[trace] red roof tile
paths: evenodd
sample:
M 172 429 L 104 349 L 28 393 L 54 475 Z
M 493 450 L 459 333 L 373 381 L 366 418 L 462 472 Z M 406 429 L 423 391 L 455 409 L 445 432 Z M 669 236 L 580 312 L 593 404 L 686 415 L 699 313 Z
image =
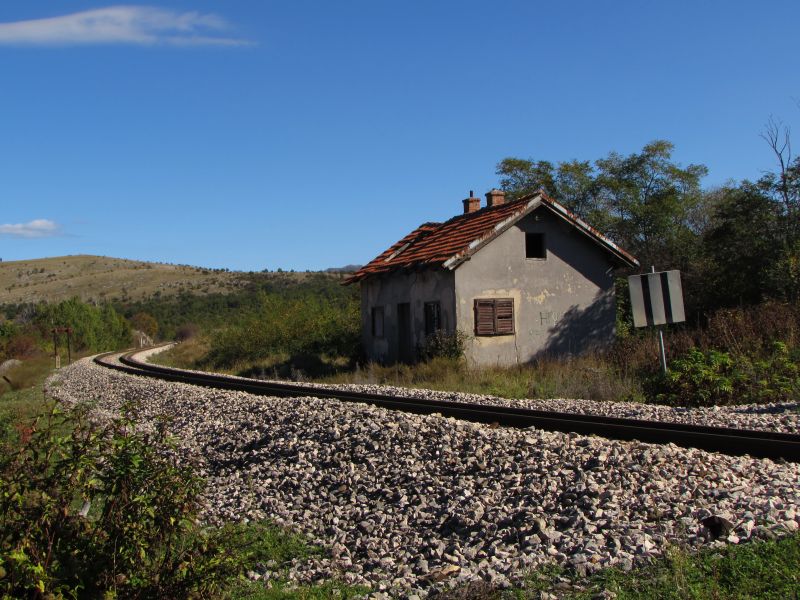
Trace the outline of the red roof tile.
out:
M 618 259 L 626 265 L 635 266 L 639 264 L 635 258 L 558 203 L 541 192 L 490 208 L 486 207 L 476 212 L 458 215 L 443 223 L 425 223 L 414 230 L 348 278 L 344 283 L 353 283 L 372 276 L 379 275 L 402 269 L 433 267 L 454 269 L 481 247 L 527 214 L 540 207 L 545 207 L 577 228 L 614 255 Z

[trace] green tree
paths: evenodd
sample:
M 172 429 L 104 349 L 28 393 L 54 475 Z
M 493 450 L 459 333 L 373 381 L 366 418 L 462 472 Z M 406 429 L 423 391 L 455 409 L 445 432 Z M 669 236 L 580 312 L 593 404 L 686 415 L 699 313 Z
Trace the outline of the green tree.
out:
M 704 201 L 700 183 L 708 169 L 702 165 L 690 165 L 684 168 L 672 161 L 673 144 L 663 140 L 657 140 L 646 145 L 641 152 L 623 156 L 613 152 L 607 158 L 596 161 L 599 204 L 607 213 L 609 221 L 608 233 L 638 258 L 643 266 L 654 265 L 658 268 L 689 268 L 690 249 L 698 242 L 697 232 L 692 229 L 694 210 Z
M 528 194 L 534 193 L 542 189 L 551 195 L 558 196 L 555 179 L 556 175 L 555 168 L 551 162 L 542 160 L 536 161 L 529 159 L 523 159 L 508 157 L 499 162 L 495 171 L 500 178 L 500 186 L 506 193 L 508 198 L 513 200 Z
M 138 312 L 131 317 L 130 322 L 133 328 L 138 330 L 144 333 L 151 338 L 155 338 L 159 329 L 157 320 L 151 315 L 145 312 Z
M 599 227 L 605 223 L 605 214 L 598 205 L 598 188 L 595 171 L 590 161 L 573 160 L 560 163 L 556 170 L 554 194 L 567 208 Z
M 744 184 L 737 187 L 726 188 L 719 191 L 719 201 L 703 240 L 703 250 L 707 258 L 706 273 L 707 307 L 714 308 L 754 304 L 776 294 L 770 278 L 771 267 L 779 257 L 781 249 L 775 242 L 775 231 L 781 216 L 775 204 L 757 185 Z
M 47 340 L 51 339 L 50 331 L 54 327 L 69 327 L 73 330 L 71 339 L 74 349 L 81 350 L 98 351 L 111 350 L 130 344 L 130 329 L 127 321 L 108 304 L 98 307 L 87 304 L 75 297 L 58 303 L 41 303 L 35 307 L 34 323 L 42 339 Z
M 590 162 L 574 160 L 555 164 L 544 160 L 522 159 L 509 157 L 502 160 L 496 167 L 496 173 L 500 178 L 500 185 L 509 199 L 514 199 L 543 190 L 549 195 L 582 217 L 587 218 L 596 211 L 595 201 L 597 192 L 594 169 Z
M 708 212 L 700 181 L 708 173 L 704 165 L 690 165 L 684 168 L 672 160 L 673 145 L 669 141 L 657 140 L 644 146 L 643 151 L 625 156 L 615 152 L 594 162 L 574 160 L 555 164 L 544 160 L 505 158 L 496 166 L 501 186 L 512 199 L 543 189 L 552 197 L 608 235 L 639 258 L 643 265 L 653 264 L 661 268 L 688 268 L 698 245 L 700 229 Z

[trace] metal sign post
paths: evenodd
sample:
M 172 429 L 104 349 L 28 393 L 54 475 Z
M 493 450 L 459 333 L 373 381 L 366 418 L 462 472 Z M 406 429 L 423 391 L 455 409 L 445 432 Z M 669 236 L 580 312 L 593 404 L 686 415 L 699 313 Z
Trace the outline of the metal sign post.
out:
M 660 272 L 656 272 L 653 266 L 650 274 L 628 276 L 628 282 L 634 323 L 634 327 L 656 326 L 658 335 L 660 356 L 662 372 L 666 373 L 667 367 L 663 331 L 657 326 L 685 321 L 685 315 L 680 274 L 677 270 Z
M 663 332 L 662 328 L 657 328 L 659 343 L 660 357 L 660 361 L 663 375 L 667 373 L 667 368 L 665 348 Z M 651 273 L 655 273 L 655 267 L 651 265 Z

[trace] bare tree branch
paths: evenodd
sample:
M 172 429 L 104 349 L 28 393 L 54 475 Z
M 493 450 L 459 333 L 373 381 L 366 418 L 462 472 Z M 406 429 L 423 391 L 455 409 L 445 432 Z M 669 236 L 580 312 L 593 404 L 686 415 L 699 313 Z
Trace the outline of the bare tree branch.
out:
M 779 181 L 777 185 L 778 192 L 785 207 L 788 214 L 792 210 L 787 170 L 791 164 L 792 157 L 791 144 L 791 129 L 781 121 L 777 121 L 771 115 L 761 135 L 762 139 L 766 141 L 775 156 L 779 166 Z

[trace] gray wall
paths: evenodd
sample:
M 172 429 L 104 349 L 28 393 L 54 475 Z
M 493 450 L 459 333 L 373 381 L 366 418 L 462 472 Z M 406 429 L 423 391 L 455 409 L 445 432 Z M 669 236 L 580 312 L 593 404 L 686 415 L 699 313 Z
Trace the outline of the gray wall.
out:
M 416 347 L 424 342 L 424 302 L 440 301 L 442 326 L 447 331 L 453 331 L 455 322 L 454 272 L 443 270 L 423 270 L 409 273 L 395 273 L 388 277 L 373 277 L 361 282 L 361 296 L 362 342 L 367 357 L 374 361 L 390 363 L 398 361 L 397 303 L 410 302 L 412 330 L 412 345 Z M 372 336 L 371 311 L 374 306 L 384 306 L 384 338 L 376 338 Z
M 467 344 L 467 360 L 477 364 L 498 364 L 505 365 L 525 362 L 542 355 L 576 354 L 609 343 L 614 337 L 615 312 L 611 255 L 572 226 L 567 224 L 544 208 L 539 208 L 475 253 L 470 260 L 455 269 L 456 309 L 457 328 L 471 336 Z M 477 298 L 514 298 L 515 335 L 474 337 L 473 302 Z M 540 232 L 545 234 L 547 259 L 525 259 L 525 232 Z

